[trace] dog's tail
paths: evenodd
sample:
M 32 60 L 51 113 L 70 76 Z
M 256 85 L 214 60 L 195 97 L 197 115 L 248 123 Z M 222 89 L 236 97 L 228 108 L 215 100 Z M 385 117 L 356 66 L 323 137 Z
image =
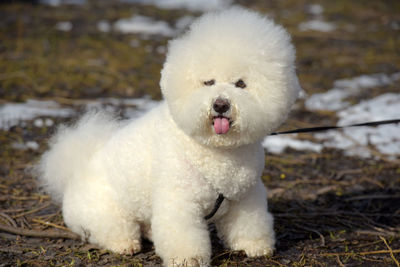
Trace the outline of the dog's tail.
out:
M 38 165 L 35 166 L 34 171 L 40 182 L 43 188 L 47 193 L 51 194 L 54 200 L 61 202 L 63 197 L 64 191 L 68 185 L 77 174 L 77 172 L 82 172 L 90 159 L 97 150 L 109 139 L 112 132 L 118 127 L 119 123 L 109 114 L 105 112 L 92 111 L 87 113 L 76 123 L 68 128 L 66 125 L 61 125 L 58 129 L 56 133 L 51 139 L 49 145 L 50 147 L 48 151 L 44 153 Z

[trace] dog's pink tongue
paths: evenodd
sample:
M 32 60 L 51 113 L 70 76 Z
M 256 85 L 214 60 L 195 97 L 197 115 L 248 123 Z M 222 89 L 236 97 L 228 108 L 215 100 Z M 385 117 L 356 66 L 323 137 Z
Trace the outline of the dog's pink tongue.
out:
M 229 130 L 230 127 L 228 119 L 223 117 L 216 117 L 218 118 L 214 118 L 214 129 L 216 134 L 226 134 Z

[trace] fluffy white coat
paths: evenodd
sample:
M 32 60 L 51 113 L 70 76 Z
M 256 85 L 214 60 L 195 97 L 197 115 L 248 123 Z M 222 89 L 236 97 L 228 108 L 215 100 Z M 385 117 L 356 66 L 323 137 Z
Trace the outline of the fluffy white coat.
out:
M 162 71 L 161 87 L 165 100 L 141 118 L 127 122 L 119 122 L 103 112 L 89 112 L 72 127 L 61 127 L 51 141 L 50 148 L 44 155 L 38 167 L 40 179 L 53 198 L 61 202 L 65 222 L 70 229 L 93 243 L 119 253 L 135 253 L 141 250 L 141 239 L 143 235 L 153 241 L 157 252 L 167 266 L 192 265 L 208 265 L 211 257 L 211 244 L 206 220 L 202 218 L 213 209 L 215 201 L 221 192 L 226 198 L 221 207 L 211 221 L 215 222 L 219 236 L 230 249 L 244 250 L 249 257 L 271 254 L 275 243 L 272 215 L 267 211 L 266 191 L 260 179 L 264 166 L 264 151 L 260 142 L 263 137 L 279 126 L 286 117 L 297 96 L 299 86 L 294 67 L 295 54 L 288 35 L 282 27 L 275 25 L 272 21 L 253 12 L 238 8 L 232 8 L 226 11 L 207 14 L 194 22 L 186 34 L 170 43 L 166 62 Z M 221 134 L 216 134 L 216 118 L 229 123 L 228 132 Z M 222 99 L 229 105 L 228 110 L 219 113 L 213 108 L 217 99 Z M 238 80 L 244 81 L 245 88 L 238 87 Z

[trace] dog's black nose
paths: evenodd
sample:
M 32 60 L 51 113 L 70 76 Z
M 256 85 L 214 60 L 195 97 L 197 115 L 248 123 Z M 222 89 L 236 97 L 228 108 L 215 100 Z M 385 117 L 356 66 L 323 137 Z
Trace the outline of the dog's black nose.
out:
M 222 114 L 230 109 L 230 104 L 228 100 L 226 99 L 221 98 L 217 98 L 214 103 L 213 105 L 213 109 L 218 113 Z

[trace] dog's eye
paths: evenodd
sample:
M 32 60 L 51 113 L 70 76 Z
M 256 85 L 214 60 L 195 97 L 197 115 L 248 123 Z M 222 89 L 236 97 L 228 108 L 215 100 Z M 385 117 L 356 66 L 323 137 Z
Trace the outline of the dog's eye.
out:
M 239 79 L 235 84 L 236 87 L 241 88 L 242 88 L 242 89 L 246 87 L 246 86 L 245 82 L 241 79 Z
M 215 80 L 213 79 L 211 80 L 206 81 L 202 82 L 205 84 L 203 85 L 210 86 L 211 86 L 215 84 Z

